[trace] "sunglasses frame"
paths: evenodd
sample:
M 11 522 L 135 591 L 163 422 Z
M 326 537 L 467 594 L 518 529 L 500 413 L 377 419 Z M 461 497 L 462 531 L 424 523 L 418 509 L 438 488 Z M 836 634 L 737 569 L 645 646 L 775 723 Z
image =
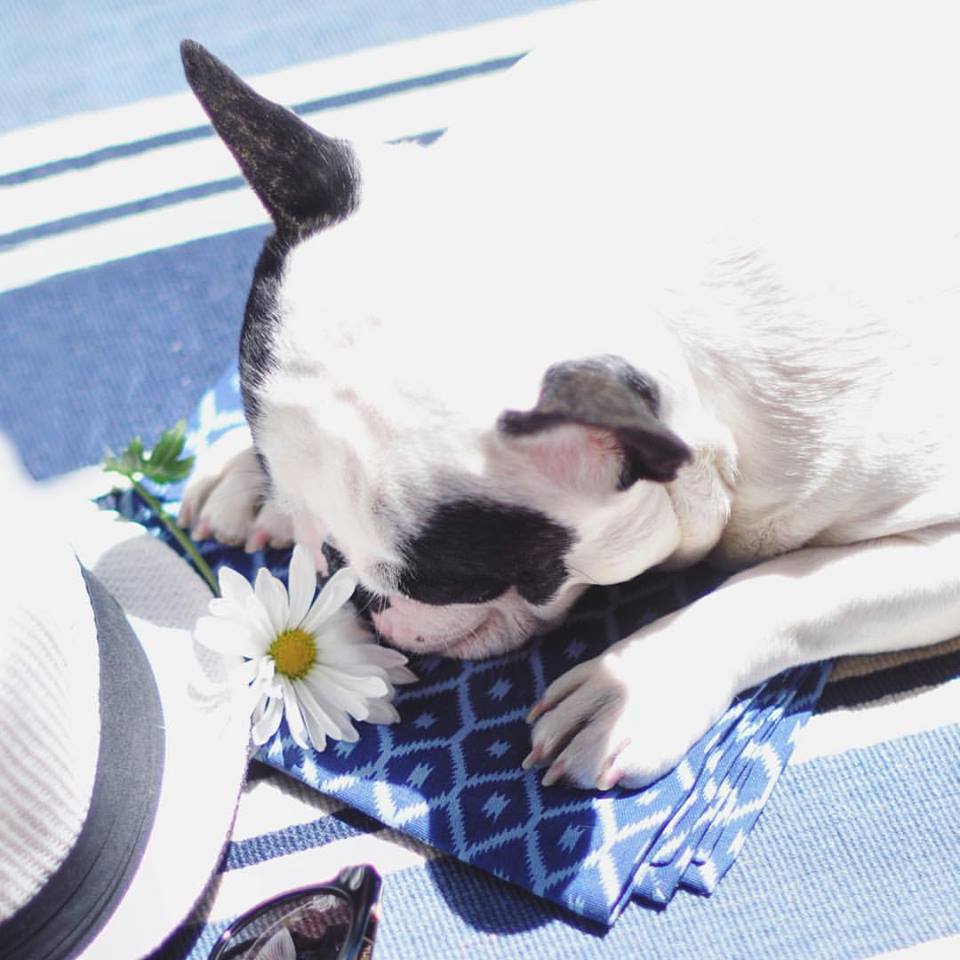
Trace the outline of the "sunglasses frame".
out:
M 262 902 L 241 914 L 221 933 L 208 956 L 208 960 L 222 960 L 225 950 L 239 930 L 256 919 L 259 914 L 279 907 L 286 901 L 290 901 L 309 895 L 333 893 L 347 900 L 351 908 L 351 918 L 349 930 L 336 960 L 366 960 L 371 956 L 378 918 L 378 905 L 382 879 L 374 867 L 368 864 L 345 867 L 329 882 L 292 889 Z

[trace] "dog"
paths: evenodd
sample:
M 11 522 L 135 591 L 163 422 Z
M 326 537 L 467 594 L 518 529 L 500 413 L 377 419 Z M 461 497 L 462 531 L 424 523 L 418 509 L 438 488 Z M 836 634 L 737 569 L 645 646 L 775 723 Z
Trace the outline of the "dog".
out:
M 936 643 L 960 633 L 960 439 L 953 419 L 960 367 L 951 344 L 960 313 L 960 139 L 954 135 L 953 100 L 960 78 L 949 26 L 927 5 L 613 4 L 576 10 L 569 32 L 520 60 L 432 146 L 350 144 L 325 135 L 256 93 L 202 47 L 187 40 L 182 51 L 188 82 L 275 224 L 254 271 L 240 342 L 240 379 L 249 435 L 235 437 L 186 492 L 181 520 L 196 534 L 258 546 L 295 539 L 311 548 L 322 573 L 333 546 L 379 603 L 372 619 L 384 640 L 408 651 L 474 658 L 504 653 L 561 620 L 585 588 L 708 560 L 732 573 L 715 592 L 620 641 L 557 679 L 531 709 L 532 741 L 524 766 L 586 789 L 641 786 L 668 772 L 741 690 L 802 662 Z

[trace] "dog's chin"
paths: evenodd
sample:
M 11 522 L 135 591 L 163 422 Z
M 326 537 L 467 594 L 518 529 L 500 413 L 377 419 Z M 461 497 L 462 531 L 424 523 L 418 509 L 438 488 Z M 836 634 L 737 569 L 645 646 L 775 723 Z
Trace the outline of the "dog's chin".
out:
M 499 609 L 491 608 L 481 624 L 466 635 L 448 642 L 446 646 L 438 652 L 447 657 L 462 659 L 482 659 L 502 654 L 520 648 L 537 628 L 538 620 L 530 624 L 518 622 Z
M 437 655 L 460 659 L 482 659 L 510 652 L 522 646 L 528 638 L 542 627 L 542 622 L 528 610 L 516 609 L 511 605 L 506 608 L 499 606 L 486 606 L 477 621 L 464 631 L 449 630 L 431 631 L 425 623 L 422 630 L 413 631 L 390 630 L 390 619 L 373 617 L 377 631 L 386 642 L 404 651 L 420 655 Z

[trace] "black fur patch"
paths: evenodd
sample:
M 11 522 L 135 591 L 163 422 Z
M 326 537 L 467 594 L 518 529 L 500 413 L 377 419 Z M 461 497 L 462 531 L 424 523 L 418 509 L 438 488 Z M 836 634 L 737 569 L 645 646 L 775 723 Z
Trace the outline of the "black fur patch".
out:
M 185 40 L 180 47 L 186 78 L 219 135 L 236 160 L 247 181 L 266 208 L 282 236 L 299 240 L 349 215 L 358 206 L 359 178 L 354 153 L 348 144 L 321 134 L 287 109 L 259 95 L 223 63 L 195 41 Z
M 528 602 L 541 605 L 553 597 L 567 577 L 565 557 L 574 540 L 571 532 L 539 512 L 489 501 L 464 500 L 440 506 L 420 531 L 404 548 L 407 566 L 399 584 L 400 593 L 420 602 L 435 605 L 485 602 L 501 595 L 513 585 Z
M 259 412 L 259 391 L 266 376 L 276 363 L 272 347 L 279 319 L 277 312 L 277 293 L 288 245 L 275 233 L 266 239 L 255 268 L 251 287 L 246 304 L 239 349 L 239 369 L 240 389 L 247 421 L 253 429 Z
M 277 294 L 286 255 L 295 245 L 315 233 L 349 216 L 359 204 L 360 177 L 354 153 L 347 143 L 323 135 L 287 109 L 264 98 L 201 45 L 186 39 L 180 46 L 186 78 L 219 135 L 276 225 L 276 233 L 267 239 L 255 269 L 240 340 L 240 381 L 245 413 L 252 428 L 259 412 L 258 396 L 263 381 L 276 362 L 272 348 L 278 323 Z

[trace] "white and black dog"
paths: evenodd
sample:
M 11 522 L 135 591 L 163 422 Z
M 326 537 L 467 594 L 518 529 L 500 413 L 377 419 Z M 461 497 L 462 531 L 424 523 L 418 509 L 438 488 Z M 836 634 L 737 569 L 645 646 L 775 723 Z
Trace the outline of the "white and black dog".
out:
M 324 564 L 323 543 L 333 545 L 380 603 L 373 619 L 382 637 L 405 650 L 478 658 L 509 650 L 559 620 L 588 585 L 623 582 L 652 567 L 677 568 L 708 558 L 738 572 L 706 598 L 630 636 L 557 680 L 531 709 L 532 748 L 525 764 L 584 787 L 645 784 L 670 768 L 739 691 L 787 667 L 822 658 L 929 644 L 960 633 L 960 431 L 955 423 L 960 376 L 955 331 L 960 323 L 960 149 L 956 117 L 960 70 L 951 28 L 923 4 L 630 4 L 576 13 L 570 34 L 528 56 L 434 146 L 358 146 L 329 138 L 257 94 L 195 42 L 182 46 L 188 80 L 276 226 L 255 269 L 240 346 L 241 386 L 252 438 L 193 480 L 182 515 L 197 533 L 255 545 L 296 537 Z

